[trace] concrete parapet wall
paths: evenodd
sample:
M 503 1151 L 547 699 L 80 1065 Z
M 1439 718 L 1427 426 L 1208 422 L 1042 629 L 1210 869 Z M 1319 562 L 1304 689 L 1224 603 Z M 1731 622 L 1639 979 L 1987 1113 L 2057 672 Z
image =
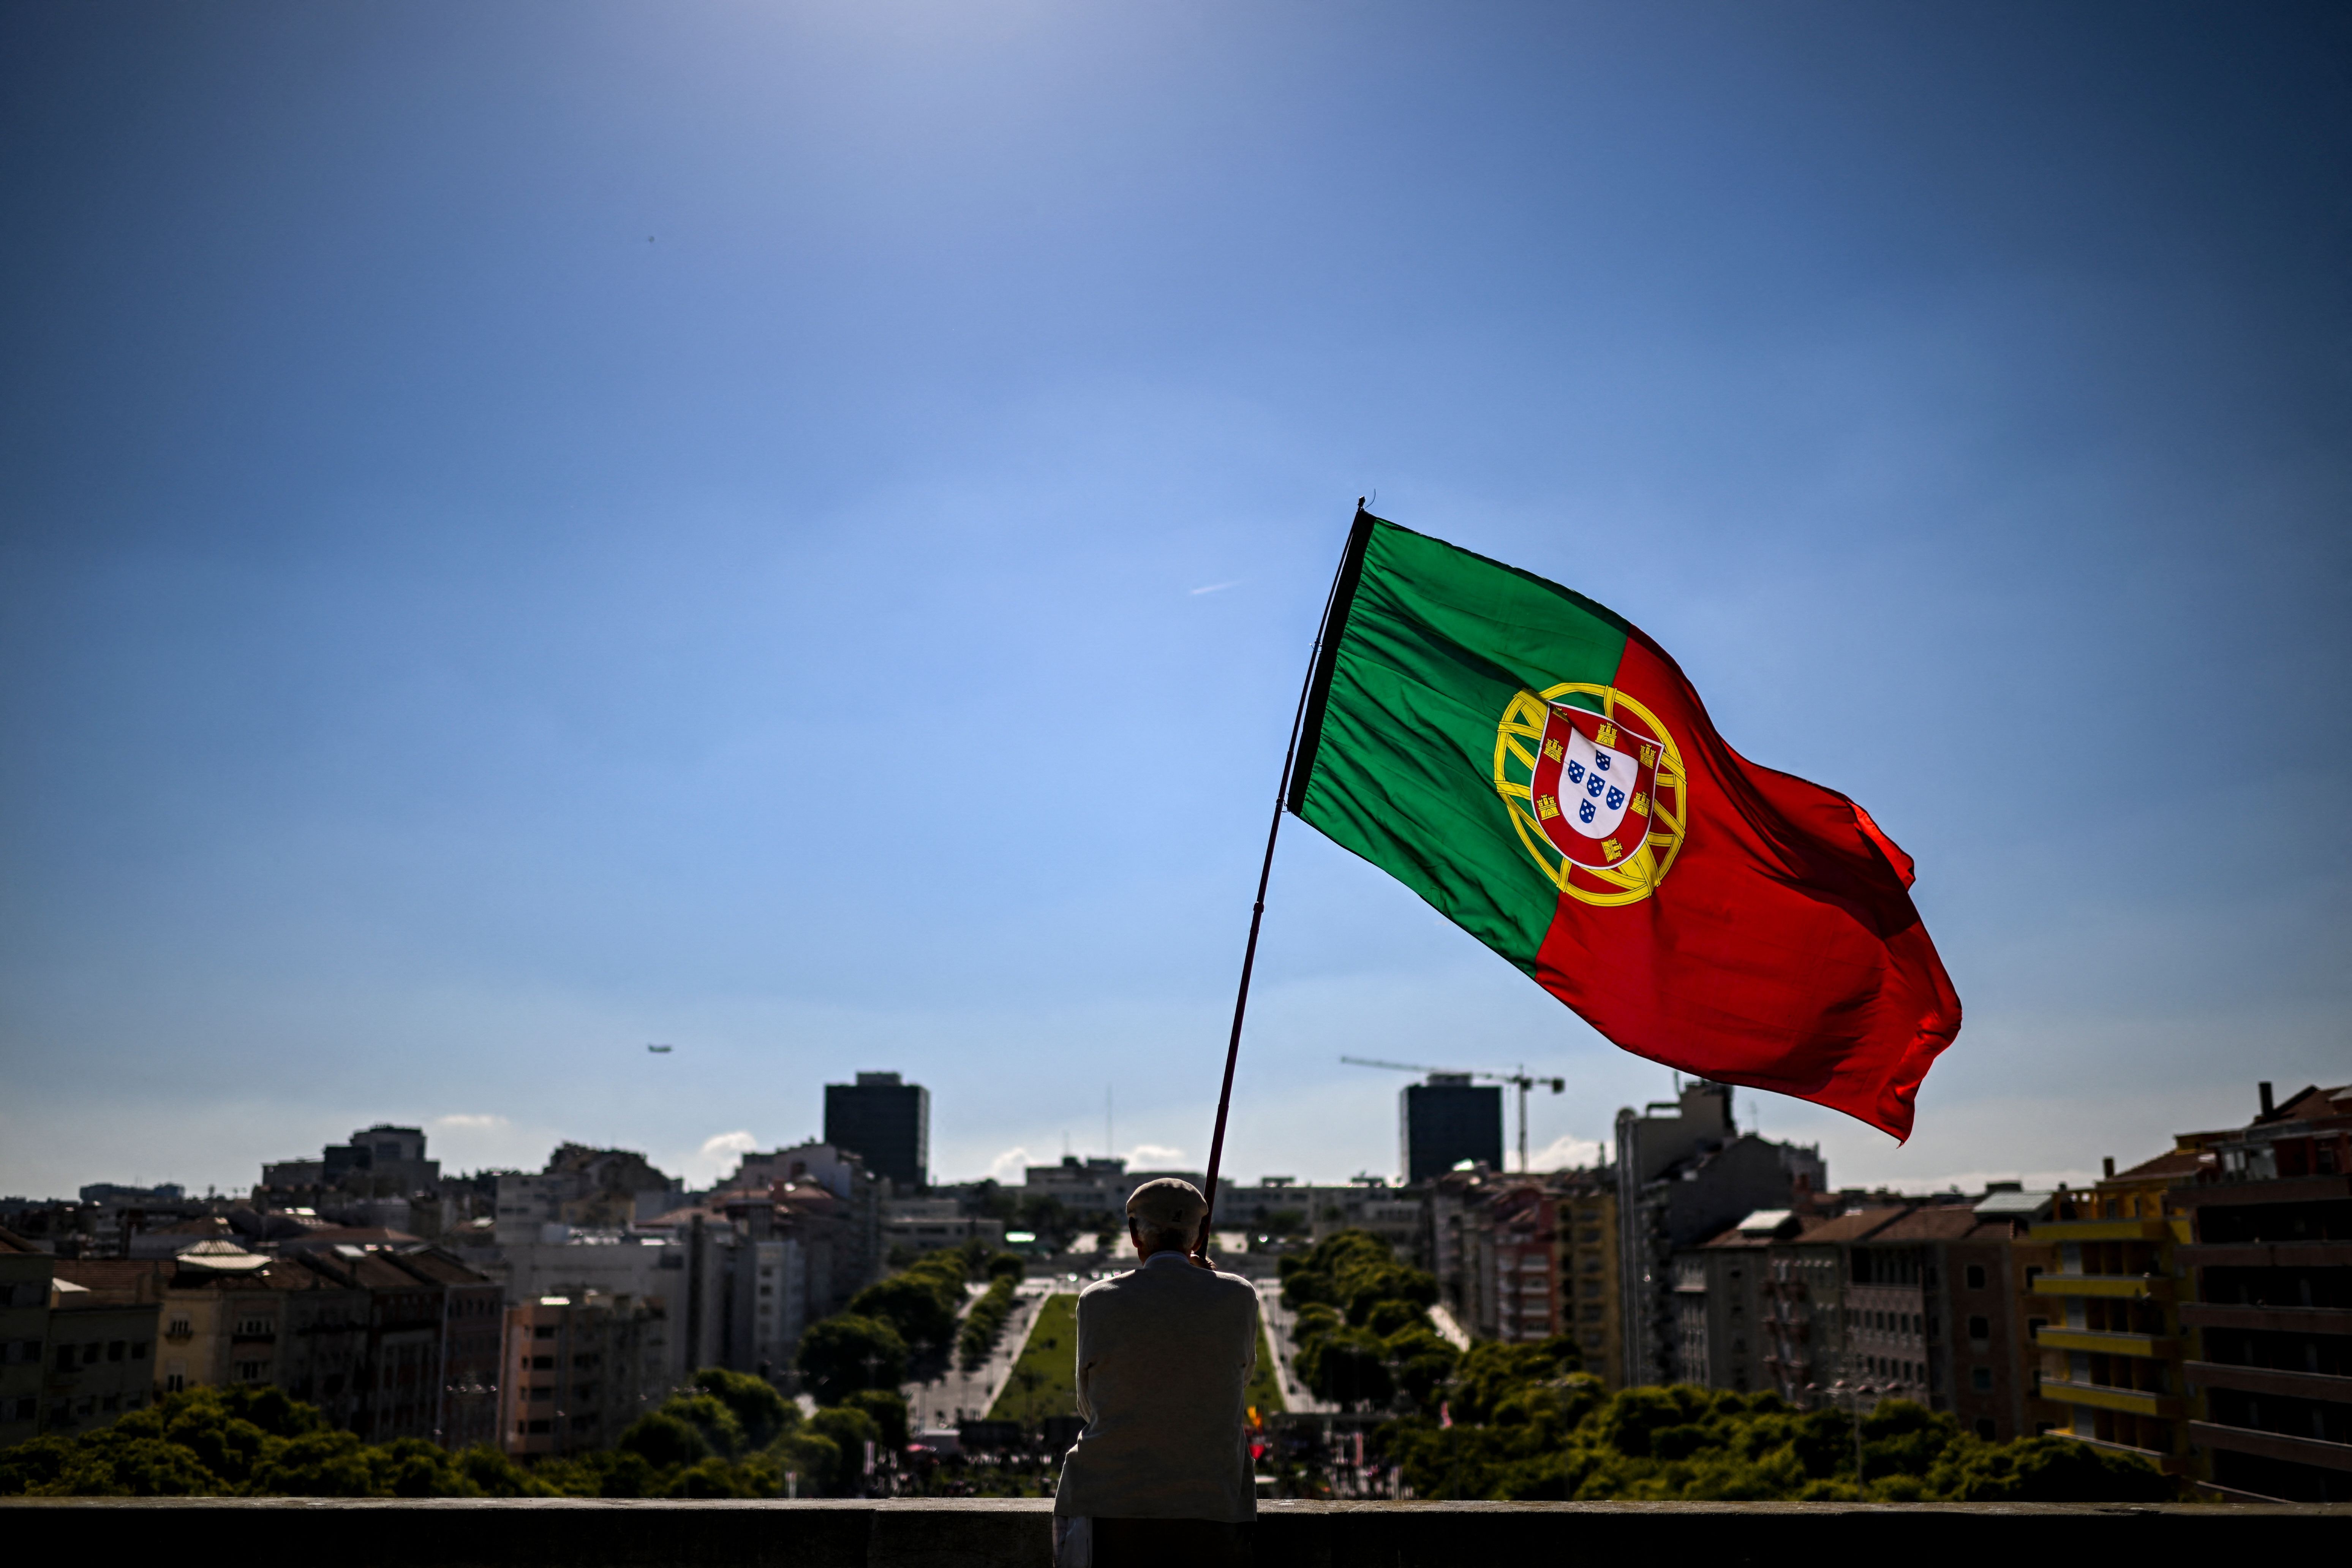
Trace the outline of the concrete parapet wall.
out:
M 0 1500 L 0 1530 L 14 1545 L 125 1562 L 176 1561 L 197 1550 L 242 1552 L 292 1544 L 352 1568 L 1051 1568 L 1049 1500 L 743 1501 L 77 1498 Z M 1255 1548 L 1262 1568 L 1439 1568 L 1513 1562 L 1697 1560 L 1723 1568 L 1871 1553 L 1992 1562 L 1996 1552 L 2263 1556 L 2287 1550 L 2336 1552 L 2352 1532 L 2352 1505 L 2240 1506 L 1638 1503 L 1285 1502 L 1263 1506 Z

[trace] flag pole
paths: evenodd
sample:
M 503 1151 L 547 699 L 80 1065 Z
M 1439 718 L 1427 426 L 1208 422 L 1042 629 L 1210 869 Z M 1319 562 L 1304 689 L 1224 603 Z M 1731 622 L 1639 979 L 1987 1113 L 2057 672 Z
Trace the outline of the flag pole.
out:
M 1203 1191 L 1207 1207 L 1192 1256 L 1204 1265 L 1213 1226 L 1222 1156 L 1236 1063 L 1274 856 L 1283 815 L 1291 796 L 1292 774 L 1308 700 L 1323 661 L 1323 644 L 1331 632 L 1330 619 L 1353 554 L 1353 532 L 1364 525 L 1366 498 L 1360 497 L 1351 528 L 1351 549 L 1345 550 L 1328 592 L 1295 713 L 1256 888 L 1226 1053 Z

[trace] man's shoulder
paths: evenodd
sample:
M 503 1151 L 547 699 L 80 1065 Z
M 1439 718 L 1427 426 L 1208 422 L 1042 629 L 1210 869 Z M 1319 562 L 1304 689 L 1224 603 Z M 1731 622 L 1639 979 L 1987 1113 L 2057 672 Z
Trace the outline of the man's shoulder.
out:
M 1246 1278 L 1220 1270 L 1206 1270 L 1192 1267 L 1162 1266 L 1142 1266 L 1099 1279 L 1079 1292 L 1082 1305 L 1087 1299 L 1146 1290 L 1222 1296 L 1247 1295 L 1255 1299 L 1255 1288 Z

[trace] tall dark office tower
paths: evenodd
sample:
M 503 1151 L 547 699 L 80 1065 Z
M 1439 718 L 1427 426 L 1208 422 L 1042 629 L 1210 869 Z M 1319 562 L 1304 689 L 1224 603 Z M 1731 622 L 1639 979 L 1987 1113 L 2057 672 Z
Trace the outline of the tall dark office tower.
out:
M 1467 1074 L 1431 1073 L 1424 1083 L 1405 1087 L 1401 1095 L 1402 1144 L 1407 1182 L 1433 1179 L 1465 1160 L 1484 1162 L 1497 1171 L 1503 1168 L 1503 1104 L 1501 1086 L 1475 1086 Z
M 855 1084 L 829 1084 L 825 1088 L 824 1142 L 860 1155 L 871 1174 L 888 1178 L 901 1194 L 919 1191 L 927 1185 L 929 1092 L 922 1086 L 903 1083 L 898 1072 L 859 1072 Z

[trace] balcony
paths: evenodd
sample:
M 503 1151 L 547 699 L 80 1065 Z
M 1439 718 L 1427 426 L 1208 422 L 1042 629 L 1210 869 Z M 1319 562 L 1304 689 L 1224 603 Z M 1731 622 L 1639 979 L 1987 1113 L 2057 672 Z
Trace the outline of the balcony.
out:
M 2272 1394 L 2338 1403 L 2352 1403 L 2352 1377 L 2289 1370 L 2196 1361 L 2184 1363 L 2183 1374 L 2193 1387 L 2231 1389 L 2261 1394 Z
M 2123 1276 L 2052 1273 L 2046 1272 L 2034 1277 L 2032 1290 L 2037 1295 L 2098 1297 L 2169 1300 L 2174 1293 L 2174 1281 L 2168 1277 L 2140 1275 Z
M 2043 1349 L 2126 1355 L 2156 1360 L 2171 1360 L 2179 1354 L 2179 1342 L 2173 1339 L 2127 1332 L 2071 1329 L 2056 1325 L 2044 1325 L 2035 1337 L 2035 1343 Z
M 2182 1303 L 2179 1312 L 2184 1327 L 2239 1329 L 2305 1333 L 2352 1334 L 2352 1309 L 2279 1307 L 2196 1302 Z
M 2160 1419 L 2178 1419 L 2185 1410 L 2180 1397 L 2148 1391 L 2043 1377 L 2039 1383 L 2039 1396 L 2056 1402 Z
M 2187 1425 L 2191 1442 L 2209 1448 L 2222 1448 L 2352 1473 L 2352 1446 L 2315 1438 L 2193 1420 Z
M 2159 1241 L 2175 1238 L 2174 1222 L 2160 1218 L 2112 1219 L 2041 1222 L 2032 1225 L 2029 1238 L 2034 1244 L 2071 1242 Z
M 2192 1245 L 2178 1248 L 2175 1255 L 2181 1263 L 2200 1267 L 2294 1268 L 2352 1267 L 2352 1241 L 2304 1241 L 2298 1242 Z

